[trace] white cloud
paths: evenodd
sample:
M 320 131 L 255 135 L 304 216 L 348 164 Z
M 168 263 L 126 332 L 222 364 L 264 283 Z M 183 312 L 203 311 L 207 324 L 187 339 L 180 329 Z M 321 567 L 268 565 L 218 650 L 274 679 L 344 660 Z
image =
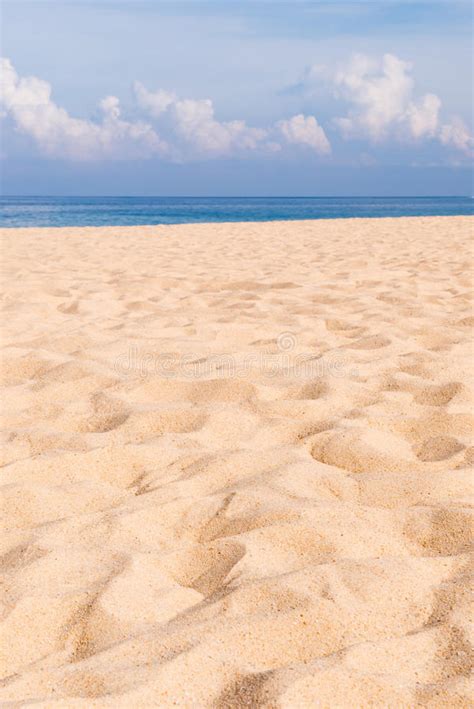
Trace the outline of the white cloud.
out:
M 467 127 L 463 121 L 459 117 L 454 117 L 450 123 L 442 126 L 440 132 L 440 140 L 444 145 L 453 147 L 471 156 L 472 156 L 474 148 L 474 140 Z
M 404 117 L 408 122 L 411 133 L 414 138 L 431 137 L 435 136 L 438 128 L 439 120 L 439 112 L 441 105 L 441 100 L 434 94 L 426 94 L 418 104 L 411 102 L 406 110 Z
M 300 114 L 294 116 L 288 120 L 282 120 L 277 123 L 277 127 L 288 143 L 306 145 L 321 154 L 327 154 L 331 152 L 331 146 L 323 129 L 318 123 L 314 116 L 306 116 Z
M 346 137 L 353 135 L 368 135 L 374 142 L 385 138 L 389 129 L 402 120 L 411 100 L 413 88 L 413 80 L 409 75 L 410 65 L 393 55 L 385 54 L 380 65 L 364 55 L 355 55 L 348 66 L 336 73 L 335 82 L 342 96 L 355 106 L 346 117 L 334 119 Z
M 212 101 L 208 99 L 201 100 L 186 99 L 175 102 L 172 108 L 175 124 L 176 133 L 189 144 L 201 153 L 222 154 L 228 154 L 236 150 L 256 150 L 267 135 L 266 130 L 249 127 L 243 120 L 237 120 L 226 122 L 220 122 L 215 119 Z
M 428 93 L 417 99 L 414 95 L 415 82 L 411 74 L 412 65 L 391 54 L 385 54 L 380 63 L 360 54 L 354 56 L 346 67 L 335 74 L 333 80 L 339 95 L 352 105 L 347 115 L 334 120 L 344 137 L 365 136 L 375 143 L 394 135 L 400 139 L 420 140 L 428 138 L 435 139 L 443 144 L 465 152 L 469 151 L 472 144 L 472 138 L 463 122 L 457 117 L 451 123 L 441 127 L 440 119 L 441 100 L 436 94 Z
M 249 127 L 243 120 L 237 120 L 226 122 L 220 122 L 215 117 L 213 104 L 210 99 L 180 99 L 175 94 L 164 91 L 160 89 L 154 92 L 149 91 L 139 82 L 135 82 L 133 88 L 138 105 L 151 116 L 155 118 L 166 117 L 168 125 L 177 140 L 175 147 L 175 155 L 180 156 L 185 149 L 189 154 L 189 148 L 197 154 L 215 155 L 225 155 L 237 151 L 254 150 L 262 146 L 262 142 L 267 136 L 267 130 Z
M 49 83 L 35 77 L 20 78 L 8 59 L 0 59 L 0 105 L 4 113 L 11 117 L 17 130 L 32 137 L 42 152 L 48 156 L 81 160 L 118 157 L 143 158 L 158 154 L 163 154 L 166 150 L 166 145 L 150 125 L 141 121 L 131 122 L 120 119 L 120 106 L 118 98 L 109 95 L 100 102 L 102 121 L 96 122 L 71 117 L 65 109 L 57 105 L 51 98 L 51 87 Z
M 133 85 L 133 89 L 138 106 L 143 109 L 152 116 L 156 118 L 160 116 L 175 102 L 176 98 L 175 94 L 163 90 L 159 90 L 155 92 L 148 91 L 144 85 L 140 81 L 135 81 Z

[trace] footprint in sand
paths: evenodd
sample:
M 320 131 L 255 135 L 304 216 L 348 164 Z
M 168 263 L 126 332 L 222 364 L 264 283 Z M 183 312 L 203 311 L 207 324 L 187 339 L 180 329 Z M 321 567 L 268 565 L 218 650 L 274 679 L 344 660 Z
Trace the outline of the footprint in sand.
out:
M 459 382 L 452 382 L 448 384 L 427 386 L 419 391 L 414 397 L 415 402 L 422 405 L 435 406 L 443 406 L 447 404 L 457 395 L 462 391 L 463 385 Z
M 230 572 L 242 558 L 245 554 L 245 546 L 237 542 L 225 540 L 204 545 L 194 546 L 188 550 L 170 555 L 163 560 L 163 566 L 179 584 L 193 589 L 207 597 L 215 593 L 224 587 Z
M 465 449 L 464 447 L 456 438 L 448 436 L 439 436 L 426 439 L 423 443 L 415 448 L 415 452 L 419 460 L 426 462 L 431 462 L 445 460 L 451 458 Z
M 57 310 L 65 314 L 77 314 L 79 311 L 79 300 L 78 302 L 77 300 L 70 303 L 63 303 L 59 305 L 58 304 Z
M 385 471 L 392 472 L 409 469 L 417 462 L 407 441 L 400 437 L 386 431 L 356 427 L 354 428 L 342 429 L 323 432 L 313 439 L 311 451 L 313 458 L 328 465 L 332 465 L 354 473 Z
M 349 348 L 354 349 L 367 350 L 380 349 L 387 346 L 391 344 L 391 340 L 383 335 L 375 335 L 361 338 L 350 344 L 346 345 Z

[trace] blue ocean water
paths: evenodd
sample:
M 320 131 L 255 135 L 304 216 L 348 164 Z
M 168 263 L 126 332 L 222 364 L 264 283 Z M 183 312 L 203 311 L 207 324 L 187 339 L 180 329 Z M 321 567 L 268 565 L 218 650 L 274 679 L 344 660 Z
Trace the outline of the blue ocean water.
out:
M 469 197 L 295 197 L 0 197 L 0 227 L 45 227 L 170 224 L 202 222 L 295 220 L 333 218 L 462 215 L 473 215 L 474 200 Z

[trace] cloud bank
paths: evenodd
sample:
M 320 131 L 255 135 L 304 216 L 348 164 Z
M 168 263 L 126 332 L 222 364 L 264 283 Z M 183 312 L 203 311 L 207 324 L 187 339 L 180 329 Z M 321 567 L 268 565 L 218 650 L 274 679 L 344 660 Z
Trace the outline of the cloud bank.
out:
M 450 123 L 442 124 L 440 118 L 441 100 L 436 94 L 428 93 L 417 98 L 415 94 L 415 83 L 412 73 L 412 65 L 391 54 L 385 54 L 379 62 L 364 55 L 359 54 L 353 56 L 350 62 L 332 76 L 337 95 L 349 104 L 349 112 L 344 116 L 335 118 L 334 123 L 345 138 L 358 137 L 366 137 L 375 144 L 393 136 L 400 140 L 412 140 L 433 139 L 470 155 L 473 147 L 473 140 L 461 119 L 455 116 Z
M 237 120 L 226 122 L 220 122 L 215 118 L 213 104 L 210 99 L 180 99 L 174 94 L 159 90 L 155 92 L 151 92 L 139 82 L 135 82 L 133 88 L 137 105 L 155 119 L 161 118 L 167 113 L 176 136 L 199 153 L 219 155 L 246 150 L 255 150 L 260 147 L 269 134 L 268 130 L 249 127 L 243 120 Z
M 124 159 L 142 159 L 158 156 L 172 160 L 181 160 L 245 154 L 257 151 L 270 151 L 281 150 L 283 146 L 301 146 L 319 154 L 327 154 L 330 150 L 329 141 L 314 116 L 296 116 L 263 129 L 248 126 L 244 120 L 222 122 L 216 119 L 212 101 L 208 99 L 183 99 L 163 90 L 152 92 L 139 82 L 135 82 L 133 88 L 135 108 L 147 116 L 147 120 L 128 121 L 122 118 L 119 98 L 107 95 L 99 104 L 100 119 L 96 121 L 73 117 L 52 100 L 52 88 L 49 83 L 36 77 L 19 77 L 9 59 L 3 57 L 0 61 L 0 107 L 3 116 L 11 118 L 17 131 L 32 138 L 41 152 L 47 156 L 75 160 Z M 162 137 L 161 121 L 167 137 Z
M 288 143 L 303 144 L 308 146 L 321 154 L 327 154 L 331 152 L 331 146 L 323 129 L 318 123 L 314 116 L 306 116 L 299 114 L 288 120 L 282 120 L 276 125 Z
M 119 98 L 108 95 L 100 101 L 95 120 L 73 117 L 53 100 L 51 84 L 34 76 L 20 77 L 9 59 L 0 59 L 0 115 L 11 120 L 16 130 L 32 139 L 43 154 L 51 157 L 80 161 L 111 159 L 142 159 L 155 157 L 179 162 L 228 156 L 247 156 L 285 150 L 297 150 L 322 156 L 331 155 L 332 147 L 325 129 L 314 115 L 298 114 L 278 120 L 266 127 L 251 127 L 243 120 L 219 121 L 212 100 L 179 97 L 176 93 L 159 89 L 153 92 L 137 80 L 133 85 L 133 114 L 142 118 L 131 120 L 123 119 Z M 435 141 L 440 145 L 469 156 L 473 154 L 474 140 L 462 119 L 455 116 L 445 123 L 440 119 L 442 100 L 434 93 L 416 94 L 411 64 L 392 54 L 385 54 L 379 61 L 358 53 L 345 65 L 334 71 L 319 64 L 306 69 L 300 82 L 293 89 L 309 98 L 319 95 L 321 87 L 329 87 L 339 102 L 346 105 L 346 112 L 328 121 L 330 128 L 345 140 L 364 139 L 376 145 L 391 139 L 408 142 Z
M 65 109 L 57 105 L 51 98 L 51 87 L 49 83 L 35 77 L 20 78 L 9 59 L 0 59 L 0 106 L 3 113 L 11 117 L 17 130 L 31 137 L 45 155 L 75 160 L 85 160 L 111 158 L 120 155 L 130 158 L 142 158 L 151 155 L 164 155 L 168 149 L 166 144 L 149 124 L 141 121 L 131 122 L 121 119 L 120 103 L 117 97 L 111 96 L 105 97 L 100 103 L 101 118 L 98 122 L 71 117 Z

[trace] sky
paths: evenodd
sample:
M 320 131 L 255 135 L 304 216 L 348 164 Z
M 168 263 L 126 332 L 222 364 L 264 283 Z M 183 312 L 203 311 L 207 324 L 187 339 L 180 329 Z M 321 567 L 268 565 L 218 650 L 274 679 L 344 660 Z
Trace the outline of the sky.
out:
M 229 0 L 199 1 L 87 0 L 3 0 L 1 8 L 0 122 L 1 188 L 4 195 L 447 195 L 472 194 L 472 4 L 463 0 L 340 2 Z

